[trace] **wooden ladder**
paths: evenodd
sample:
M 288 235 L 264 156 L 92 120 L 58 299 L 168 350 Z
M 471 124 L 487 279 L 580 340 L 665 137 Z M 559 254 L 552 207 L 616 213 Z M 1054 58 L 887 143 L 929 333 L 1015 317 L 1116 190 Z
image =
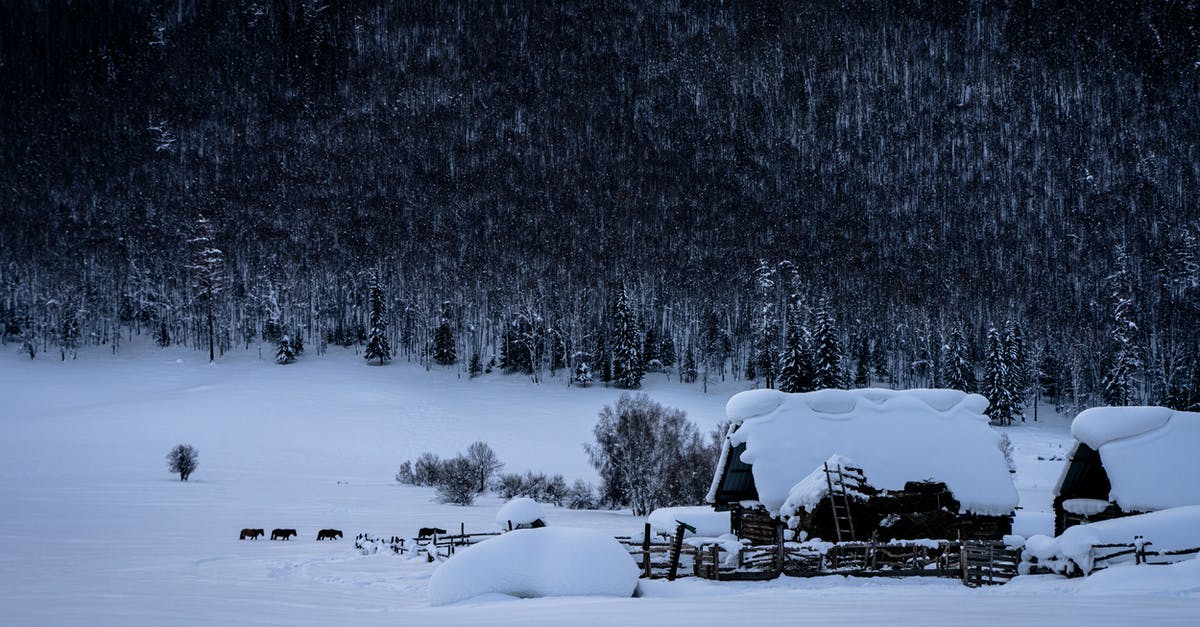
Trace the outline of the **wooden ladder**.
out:
M 827 461 L 824 466 L 827 482 L 829 498 L 838 542 L 855 541 L 855 533 L 849 505 L 849 497 L 845 488 L 846 477 L 840 464 L 831 469 Z M 835 482 L 832 477 L 836 474 L 838 480 Z

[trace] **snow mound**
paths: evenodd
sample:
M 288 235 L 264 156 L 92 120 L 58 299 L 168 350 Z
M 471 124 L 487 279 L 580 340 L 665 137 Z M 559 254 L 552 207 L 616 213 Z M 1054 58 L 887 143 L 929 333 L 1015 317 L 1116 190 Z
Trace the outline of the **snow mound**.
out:
M 687 506 L 685 507 L 667 507 L 654 510 L 647 518 L 654 532 L 673 535 L 677 527 L 677 521 L 683 522 L 696 528 L 696 532 L 685 531 L 685 537 L 699 536 L 704 537 L 715 537 L 730 533 L 731 526 L 729 511 L 719 512 L 708 506 Z
M 541 505 L 529 497 L 517 497 L 510 500 L 498 510 L 495 520 L 502 530 L 516 529 L 519 525 L 527 525 L 539 520 L 545 521 L 545 516 Z
M 1161 407 L 1098 407 L 1082 411 L 1073 421 L 1071 427 L 1072 435 L 1078 440 L 1087 444 L 1094 449 L 1098 449 L 1106 443 L 1142 434 L 1159 428 L 1168 423 L 1172 416 L 1173 410 Z
M 1031 537 L 1025 542 L 1025 551 L 1027 555 L 1056 570 L 1062 570 L 1069 561 L 1086 574 L 1093 570 L 1092 558 L 1117 549 L 1092 549 L 1098 545 L 1133 543 L 1136 536 L 1149 543 L 1146 550 L 1159 552 L 1174 551 L 1200 547 L 1200 505 L 1170 509 L 1070 527 L 1055 539 L 1040 535 Z M 1134 556 L 1130 554 L 1116 558 L 1108 563 L 1135 562 Z M 1171 558 L 1165 556 L 1152 556 L 1152 561 L 1165 562 Z
M 747 445 L 740 459 L 751 465 L 759 500 L 771 511 L 779 512 L 799 482 L 821 468 L 823 463 L 836 453 L 856 460 L 874 487 L 886 490 L 902 490 L 906 482 L 931 480 L 945 483 L 960 503 L 964 512 L 983 515 L 1008 515 L 1019 500 L 1002 451 L 1000 434 L 990 427 L 982 411 L 988 402 L 982 397 L 953 390 L 906 390 L 860 389 L 788 394 L 772 390 L 753 390 L 735 395 L 726 406 L 730 418 L 742 424 L 728 439 L 728 446 Z M 793 502 L 810 501 L 815 489 L 799 495 Z
M 551 596 L 604 596 L 631 597 L 637 587 L 639 570 L 630 554 L 612 537 L 593 530 L 548 527 L 513 531 L 467 548 L 440 565 L 429 580 L 430 605 L 441 606 L 489 594 L 499 594 L 522 598 L 535 598 Z
M 1089 409 L 1079 414 L 1072 423 L 1072 434 L 1080 441 L 1098 451 L 1111 484 L 1109 498 L 1126 511 L 1152 511 L 1200 503 L 1200 482 L 1193 480 L 1200 475 L 1200 455 L 1195 454 L 1200 447 L 1200 413 L 1174 411 L 1160 407 L 1106 407 Z
M 1149 567 L 1124 564 L 1102 570 L 1082 580 L 1077 589 L 1078 594 L 1093 595 L 1193 595 L 1200 594 L 1200 559 L 1190 559 L 1176 563 L 1162 566 Z

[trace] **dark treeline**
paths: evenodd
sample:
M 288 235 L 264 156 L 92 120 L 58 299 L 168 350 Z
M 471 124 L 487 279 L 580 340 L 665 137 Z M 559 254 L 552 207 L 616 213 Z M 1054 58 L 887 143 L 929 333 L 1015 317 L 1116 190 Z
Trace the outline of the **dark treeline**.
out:
M 625 291 L 642 349 L 684 379 L 750 376 L 774 384 L 776 363 L 823 325 L 822 342 L 838 346 L 845 384 L 943 385 L 948 350 L 983 375 L 988 329 L 1019 325 L 1040 392 L 1073 406 L 1097 403 L 1117 361 L 1133 401 L 1190 405 L 1197 364 L 1200 189 L 1200 9 L 1195 2 L 701 2 L 424 3 L 284 0 L 252 2 L 14 1 L 0 3 L 0 316 L 6 341 L 67 357 L 78 344 L 111 344 L 114 351 L 133 333 L 219 352 L 289 335 L 293 346 L 364 345 L 371 330 L 369 288 L 376 275 L 388 308 L 382 325 L 394 355 L 430 364 L 452 360 L 473 372 L 490 362 L 536 377 L 589 362 L 594 375 L 611 371 L 619 282 Z

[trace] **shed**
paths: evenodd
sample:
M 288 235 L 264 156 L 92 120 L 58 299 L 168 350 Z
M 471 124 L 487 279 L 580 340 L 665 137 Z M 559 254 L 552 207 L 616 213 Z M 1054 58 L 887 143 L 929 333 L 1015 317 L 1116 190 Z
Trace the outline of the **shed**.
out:
M 1055 535 L 1074 525 L 1188 505 L 1200 505 L 1200 457 L 1195 452 L 1200 449 L 1200 413 L 1177 411 L 1162 407 L 1103 407 L 1084 410 L 1073 420 L 1071 429 L 1075 444 L 1054 491 Z
M 1009 532 L 1018 498 L 1002 448 L 1003 439 L 982 414 L 988 403 L 983 397 L 954 390 L 922 389 L 899 391 L 873 388 L 856 390 L 826 390 L 794 394 L 770 390 L 753 390 L 737 394 L 727 403 L 726 412 L 732 422 L 707 499 L 718 509 L 730 509 L 733 532 L 757 542 L 771 543 L 770 528 L 785 522 L 797 536 L 802 531 L 828 538 L 833 519 L 831 500 L 822 488 L 823 469 L 830 461 L 856 473 L 858 485 L 852 508 L 862 540 L 873 531 L 889 537 L 939 537 L 963 532 L 971 537 L 998 537 Z M 899 519 L 911 524 L 894 526 Z

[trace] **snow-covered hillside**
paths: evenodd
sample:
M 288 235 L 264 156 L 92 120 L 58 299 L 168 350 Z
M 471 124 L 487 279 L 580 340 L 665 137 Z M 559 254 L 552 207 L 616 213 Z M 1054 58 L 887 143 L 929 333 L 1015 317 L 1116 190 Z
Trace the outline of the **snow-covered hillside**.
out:
M 711 622 L 744 615 L 748 620 L 794 622 L 801 615 L 830 623 L 892 622 L 961 624 L 981 615 L 1000 623 L 1060 618 L 1059 622 L 1172 621 L 1200 615 L 1200 590 L 1174 590 L 1170 596 L 1090 597 L 1075 582 L 1041 580 L 989 590 L 966 590 L 954 581 L 783 580 L 765 583 L 649 582 L 638 599 L 558 599 L 476 602 L 442 608 L 428 607 L 427 585 L 435 565 L 386 555 L 360 556 L 350 540 L 357 533 L 411 536 L 422 526 L 493 530 L 500 499 L 486 496 L 469 508 L 437 504 L 431 489 L 401 486 L 392 479 L 400 462 L 427 450 L 449 456 L 477 439 L 489 442 L 511 472 L 529 469 L 595 480 L 581 445 L 590 440 L 597 412 L 620 394 L 616 389 L 571 389 L 558 380 L 536 385 L 523 378 L 491 375 L 475 380 L 401 364 L 373 368 L 348 351 L 308 357 L 284 368 L 249 353 L 234 353 L 211 365 L 197 352 L 134 346 L 114 357 L 98 351 L 67 362 L 0 353 L 0 585 L 0 622 L 17 625 L 511 623 Z M 1048 533 L 1050 496 L 1068 440 L 1066 419 L 1057 417 L 1007 430 L 1016 447 L 1021 504 L 1017 533 Z M 657 401 L 682 408 L 704 432 L 724 417 L 725 401 L 741 387 L 731 381 L 709 394 L 654 374 L 644 387 Z M 642 521 L 624 512 L 547 509 L 549 524 L 590 528 L 613 534 L 639 532 Z M 199 467 L 187 484 L 168 473 L 163 455 L 178 442 L 199 448 Z M 238 541 L 243 527 L 293 527 L 301 534 L 289 542 Z M 342 529 L 345 541 L 315 542 L 320 528 Z

